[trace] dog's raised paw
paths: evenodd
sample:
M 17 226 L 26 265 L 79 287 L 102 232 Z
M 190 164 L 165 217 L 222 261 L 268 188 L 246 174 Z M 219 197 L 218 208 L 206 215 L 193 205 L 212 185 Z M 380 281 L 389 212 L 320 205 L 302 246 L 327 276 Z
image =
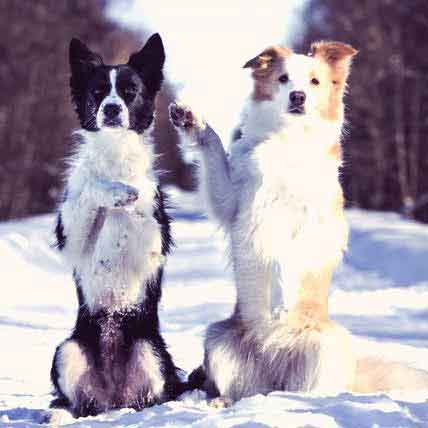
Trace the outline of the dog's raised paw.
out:
M 203 130 L 205 127 L 203 120 L 196 115 L 189 106 L 181 103 L 174 102 L 169 105 L 169 109 L 170 119 L 174 126 L 185 131 L 198 130 Z
M 170 118 L 173 125 L 179 128 L 188 129 L 193 127 L 195 122 L 193 114 L 189 107 L 182 104 L 174 103 L 170 103 L 169 108 Z

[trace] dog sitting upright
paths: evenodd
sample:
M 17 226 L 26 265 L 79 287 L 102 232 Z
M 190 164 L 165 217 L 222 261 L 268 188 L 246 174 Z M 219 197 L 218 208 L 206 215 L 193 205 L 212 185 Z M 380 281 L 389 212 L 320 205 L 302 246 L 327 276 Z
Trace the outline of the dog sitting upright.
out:
M 66 194 L 59 211 L 56 229 L 58 245 L 73 268 L 79 307 L 74 332 L 57 349 L 54 357 L 51 376 L 57 398 L 52 402 L 52 407 L 65 407 L 76 417 L 91 415 L 113 408 L 128 407 L 139 409 L 174 398 L 181 392 L 182 385 L 159 330 L 158 303 L 160 299 L 164 260 L 171 247 L 170 220 L 165 210 L 164 197 L 154 167 L 153 145 L 151 131 L 154 117 L 155 99 L 163 80 L 162 70 L 165 57 L 161 38 L 156 34 L 151 37 L 141 51 L 132 55 L 126 65 L 109 66 L 104 64 L 100 56 L 92 52 L 78 40 L 74 39 L 70 43 L 71 93 L 82 128 L 74 134 L 78 140 L 77 152 L 71 157 L 66 183 Z
M 320 42 L 312 45 L 310 55 L 299 55 L 286 48 L 270 47 L 244 65 L 252 70 L 254 89 L 246 105 L 228 157 L 218 137 L 208 124 L 198 117 L 186 106 L 174 104 L 169 108 L 172 122 L 201 156 L 201 182 L 212 212 L 230 238 L 231 255 L 237 292 L 237 301 L 234 313 L 230 318 L 209 326 L 205 342 L 205 357 L 203 366 L 191 376 L 191 383 L 203 381 L 203 386 L 211 395 L 236 400 L 242 397 L 276 390 L 299 391 L 345 391 L 353 384 L 355 363 L 349 344 L 349 332 L 328 318 L 328 291 L 333 271 L 340 262 L 347 245 L 348 230 L 343 211 L 343 196 L 339 178 L 339 168 L 341 164 L 341 135 L 344 118 L 343 96 L 352 58 L 356 52 L 350 45 L 333 42 Z

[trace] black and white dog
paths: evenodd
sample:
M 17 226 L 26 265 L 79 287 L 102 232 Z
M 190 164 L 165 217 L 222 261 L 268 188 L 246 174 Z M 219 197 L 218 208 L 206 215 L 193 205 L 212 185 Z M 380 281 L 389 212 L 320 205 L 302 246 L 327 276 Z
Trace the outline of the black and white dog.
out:
M 155 99 L 163 80 L 162 70 L 165 56 L 161 37 L 156 34 L 151 37 L 141 51 L 132 54 L 126 65 L 107 66 L 101 58 L 76 39 L 70 42 L 71 93 L 82 128 L 75 133 L 79 143 L 75 154 L 71 157 L 66 183 L 66 196 L 60 208 L 56 229 L 58 246 L 73 267 L 79 306 L 76 324 L 72 334 L 56 350 L 51 371 L 56 397 L 51 406 L 68 409 L 75 417 L 94 415 L 109 409 L 125 407 L 139 409 L 174 398 L 184 389 L 159 330 L 158 305 L 160 299 L 164 260 L 171 247 L 170 219 L 165 210 L 164 197 L 155 171 L 151 129 L 154 117 Z

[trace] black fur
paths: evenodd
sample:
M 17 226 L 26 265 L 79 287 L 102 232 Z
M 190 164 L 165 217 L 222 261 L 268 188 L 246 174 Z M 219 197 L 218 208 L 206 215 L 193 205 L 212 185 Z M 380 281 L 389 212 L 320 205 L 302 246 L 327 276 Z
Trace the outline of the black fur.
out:
M 153 121 L 155 106 L 155 97 L 162 84 L 163 74 L 162 70 L 165 59 L 163 44 L 159 35 L 155 33 L 140 51 L 131 55 L 127 64 L 114 66 L 117 71 L 118 92 L 129 110 L 130 128 L 138 133 L 143 133 Z M 100 55 L 92 52 L 79 40 L 73 39 L 70 44 L 69 57 L 71 72 L 70 84 L 72 99 L 82 128 L 91 131 L 97 131 L 96 116 L 99 106 L 110 90 L 110 83 L 109 74 L 113 66 L 105 65 Z
M 170 229 L 171 218 L 167 212 L 168 207 L 166 194 L 162 191 L 159 185 L 154 198 L 155 206 L 154 217 L 161 226 L 162 246 L 162 255 L 167 256 L 165 255 L 169 254 L 174 244 L 171 236 Z
M 205 384 L 207 380 L 207 376 L 203 366 L 202 365 L 192 371 L 188 378 L 188 382 L 189 388 L 194 389 L 199 389 L 203 390 Z M 219 395 L 218 393 L 217 396 Z
M 131 55 L 128 62 L 128 65 L 138 72 L 144 82 L 145 85 L 149 94 L 153 96 L 160 90 L 163 80 L 162 70 L 165 59 L 165 54 L 163 49 L 162 40 L 158 34 L 154 34 L 140 51 Z
M 63 226 L 61 213 L 58 213 L 57 217 L 57 221 L 55 229 L 56 242 L 55 245 L 59 250 L 61 250 L 65 247 L 67 238 L 66 237 L 64 233 L 64 228 Z
M 243 134 L 242 135 L 242 130 L 239 128 L 237 128 L 233 131 L 232 136 L 232 140 L 233 142 L 237 141 L 242 138 Z

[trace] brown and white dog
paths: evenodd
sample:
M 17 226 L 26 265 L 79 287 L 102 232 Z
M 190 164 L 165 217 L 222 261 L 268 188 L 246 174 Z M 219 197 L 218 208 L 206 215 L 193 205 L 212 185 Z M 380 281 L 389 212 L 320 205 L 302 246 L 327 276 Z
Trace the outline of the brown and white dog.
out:
M 347 247 L 348 230 L 343 207 L 344 200 L 339 178 L 341 162 L 341 139 L 344 116 L 343 97 L 352 59 L 357 52 L 352 46 L 336 42 L 319 42 L 313 44 L 309 55 L 296 54 L 290 49 L 276 46 L 268 48 L 244 65 L 252 70 L 254 89 L 244 108 L 240 124 L 234 134 L 229 157 L 225 153 L 221 141 L 209 125 L 184 105 L 172 104 L 170 110 L 172 122 L 199 154 L 201 162 L 201 182 L 212 213 L 222 226 L 229 238 L 237 292 L 236 309 L 230 318 L 210 325 L 206 336 L 204 365 L 192 375 L 190 381 L 197 385 L 198 380 L 212 396 L 220 396 L 233 401 L 245 396 L 276 390 L 338 392 L 355 389 L 356 362 L 348 331 L 328 318 L 328 293 L 332 275 Z

